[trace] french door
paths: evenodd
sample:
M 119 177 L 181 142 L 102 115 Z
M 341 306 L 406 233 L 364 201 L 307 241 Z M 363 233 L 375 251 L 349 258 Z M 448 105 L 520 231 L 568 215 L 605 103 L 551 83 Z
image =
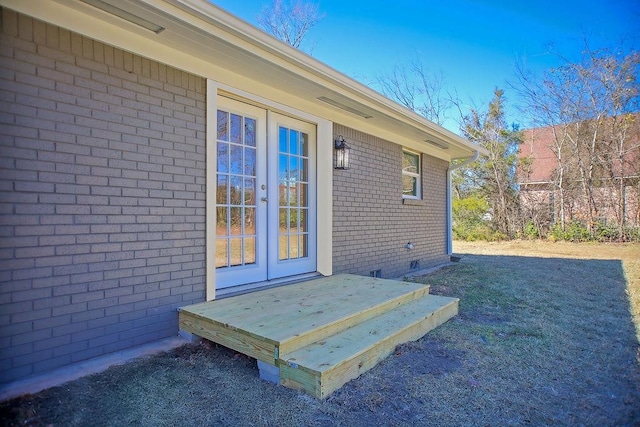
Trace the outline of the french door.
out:
M 316 143 L 316 126 L 290 117 L 223 97 L 218 97 L 216 152 L 216 288 L 222 288 L 265 281 L 293 275 L 316 271 Z

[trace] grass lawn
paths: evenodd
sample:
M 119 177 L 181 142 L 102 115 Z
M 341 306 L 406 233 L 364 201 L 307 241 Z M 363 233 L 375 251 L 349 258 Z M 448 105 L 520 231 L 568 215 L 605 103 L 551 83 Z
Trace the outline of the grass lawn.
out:
M 174 351 L 138 360 L 40 393 L 0 403 L 0 418 L 4 425 L 136 425 L 151 426 L 174 425 L 284 426 L 439 425 L 564 425 L 611 426 L 640 425 L 640 362 L 638 353 L 640 314 L 640 245 L 579 244 L 536 242 L 476 243 L 455 242 L 454 250 L 463 256 L 461 262 L 414 280 L 430 284 L 432 293 L 460 297 L 460 314 L 422 339 L 402 346 L 376 367 L 322 401 L 259 380 L 255 360 L 209 343 L 186 345 Z

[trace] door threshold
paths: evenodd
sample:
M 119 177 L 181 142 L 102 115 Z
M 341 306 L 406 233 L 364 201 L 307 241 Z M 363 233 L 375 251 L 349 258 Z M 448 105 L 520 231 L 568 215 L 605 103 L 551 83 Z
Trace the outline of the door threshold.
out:
M 227 298 L 252 292 L 291 284 L 313 279 L 322 276 L 319 272 L 314 272 L 312 273 L 307 273 L 266 281 L 240 285 L 230 287 L 221 289 L 216 289 L 215 299 L 220 299 Z

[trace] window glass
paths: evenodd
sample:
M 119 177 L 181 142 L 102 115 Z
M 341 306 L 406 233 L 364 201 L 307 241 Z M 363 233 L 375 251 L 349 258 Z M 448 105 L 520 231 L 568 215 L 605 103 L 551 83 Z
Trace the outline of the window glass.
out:
M 420 180 L 420 156 L 418 153 L 414 153 L 410 151 L 403 150 L 402 184 L 403 198 L 417 199 L 421 198 Z

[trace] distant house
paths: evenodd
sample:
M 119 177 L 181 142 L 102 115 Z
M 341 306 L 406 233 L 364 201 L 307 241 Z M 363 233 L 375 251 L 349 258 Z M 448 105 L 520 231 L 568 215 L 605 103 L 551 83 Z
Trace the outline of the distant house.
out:
M 524 130 L 519 155 L 523 166 L 518 173 L 518 181 L 523 208 L 528 211 L 539 220 L 554 223 L 559 222 L 562 215 L 566 221 L 587 221 L 589 208 L 583 188 L 583 183 L 578 170 L 580 161 L 588 162 L 587 155 L 576 151 L 570 138 L 574 138 L 575 127 L 558 125 Z M 594 166 L 593 181 L 593 203 L 597 210 L 596 221 L 618 223 L 623 216 L 626 224 L 635 227 L 640 226 L 639 198 L 640 194 L 640 124 L 638 115 L 630 116 L 633 123 L 628 132 L 630 136 L 625 145 L 625 153 L 621 160 L 610 151 L 600 156 L 602 162 L 611 166 L 604 168 Z M 565 167 L 560 176 L 559 152 Z M 560 182 L 565 190 L 563 196 L 560 191 Z M 581 137 L 588 141 L 593 134 Z
M 393 277 L 450 260 L 449 190 L 448 177 L 451 161 L 477 155 L 477 147 L 322 63 L 284 44 L 204 0 L 86 0 L 44 1 L 0 0 L 2 17 L 0 75 L 2 246 L 0 268 L 1 323 L 0 382 L 4 383 L 177 334 L 179 307 L 298 278 L 345 273 Z M 350 169 L 334 169 L 335 142 L 341 135 L 351 148 Z

